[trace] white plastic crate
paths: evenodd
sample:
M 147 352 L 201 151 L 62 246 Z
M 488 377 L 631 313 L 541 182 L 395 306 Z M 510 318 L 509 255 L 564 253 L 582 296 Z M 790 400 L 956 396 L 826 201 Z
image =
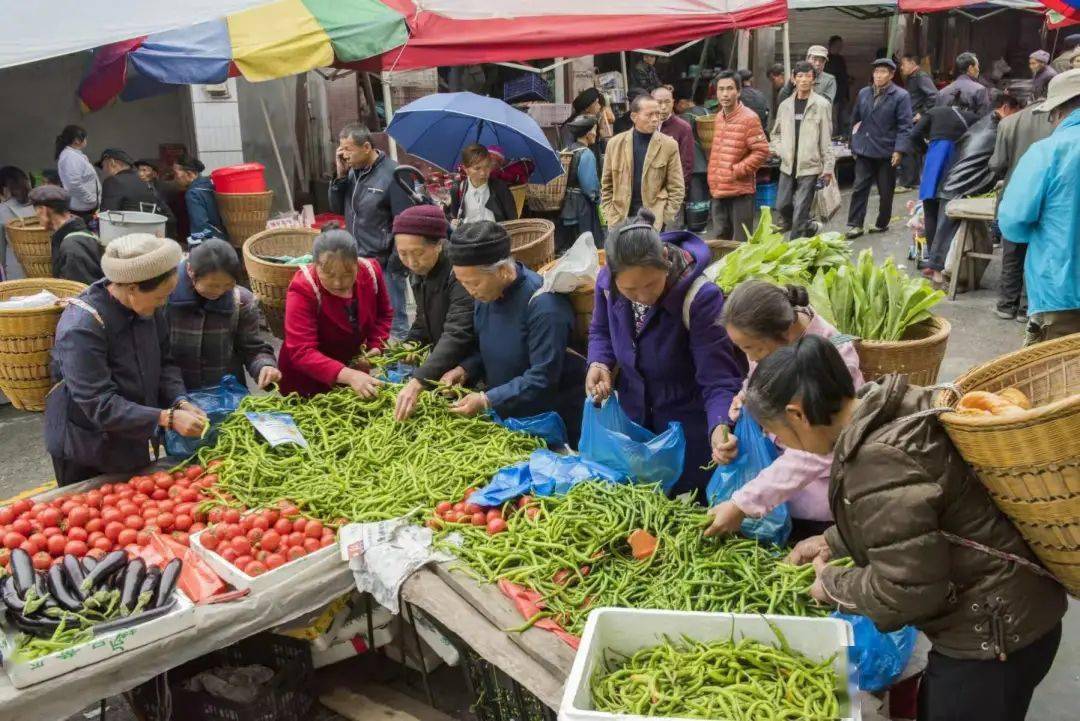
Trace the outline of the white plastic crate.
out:
M 199 541 L 199 537 L 209 529 L 205 529 L 190 537 L 190 545 L 211 567 L 218 576 L 236 589 L 250 589 L 254 593 L 274 585 L 304 564 L 335 555 L 339 552 L 337 543 L 320 549 L 307 555 L 289 562 L 258 576 L 249 575 L 217 553 L 208 549 Z
M 671 639 L 685 637 L 704 642 L 748 638 L 771 644 L 778 643 L 767 621 L 773 623 L 785 636 L 792 649 L 812 659 L 824 660 L 834 655 L 834 669 L 846 688 L 840 695 L 841 720 L 858 721 L 861 717 L 848 689 L 847 648 L 853 644 L 853 632 L 848 622 L 830 618 L 802 618 L 787 616 L 713 613 L 613 608 L 600 608 L 590 613 L 562 698 L 558 715 L 560 721 L 645 721 L 646 717 L 602 712 L 593 709 L 590 681 L 597 665 L 602 662 L 605 649 L 626 655 L 663 642 L 665 636 Z M 666 721 L 659 717 L 648 717 L 650 721 Z

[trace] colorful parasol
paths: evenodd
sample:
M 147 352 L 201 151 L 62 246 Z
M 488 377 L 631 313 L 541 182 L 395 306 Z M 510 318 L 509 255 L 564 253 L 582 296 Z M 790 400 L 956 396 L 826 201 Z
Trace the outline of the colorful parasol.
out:
M 218 84 L 237 74 L 256 82 L 300 73 L 316 68 L 361 61 L 402 45 L 408 39 L 408 29 L 403 15 L 379 0 L 278 0 L 221 18 L 100 47 L 79 89 L 79 97 L 88 110 L 97 110 L 118 97 L 129 100 L 167 90 L 171 84 Z
M 1040 0 L 1041 3 L 1050 9 L 1049 18 L 1051 27 L 1061 27 L 1071 25 L 1080 22 L 1080 0 Z

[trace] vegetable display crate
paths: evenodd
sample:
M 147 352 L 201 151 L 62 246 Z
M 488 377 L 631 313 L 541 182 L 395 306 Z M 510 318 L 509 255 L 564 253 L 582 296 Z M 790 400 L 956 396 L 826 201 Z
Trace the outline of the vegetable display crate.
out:
M 135 688 L 130 695 L 131 704 L 146 718 L 170 718 L 174 721 L 303 721 L 308 718 L 316 696 L 307 688 L 313 674 L 311 655 L 307 642 L 271 633 L 263 633 L 189 662 Z M 255 700 L 246 703 L 216 696 L 189 688 L 190 679 L 201 672 L 220 666 L 243 666 L 260 665 L 269 667 L 275 672 Z M 171 717 L 162 707 L 163 699 L 171 699 Z
M 591 680 L 608 651 L 626 655 L 664 642 L 665 638 L 676 641 L 684 637 L 697 641 L 708 642 L 748 638 L 768 644 L 777 644 L 777 638 L 769 624 L 774 624 L 786 638 L 792 649 L 811 659 L 823 661 L 832 657 L 834 671 L 845 687 L 837 690 L 842 719 L 853 721 L 862 719 L 857 705 L 848 692 L 848 648 L 854 643 L 852 627 L 846 621 L 828 618 L 801 618 L 788 616 L 733 614 L 611 608 L 601 608 L 591 612 L 564 691 L 558 715 L 559 721 L 636 721 L 647 717 L 627 714 L 615 714 L 594 710 L 591 693 Z
M 14 688 L 24 688 L 74 671 L 182 632 L 195 626 L 194 604 L 177 589 L 174 593 L 176 600 L 175 608 L 165 615 L 140 623 L 106 632 L 86 642 L 30 661 L 16 662 L 13 658 L 17 633 L 13 628 L 5 627 L 4 632 L 0 637 L 0 653 L 3 657 L 5 669 Z
M 221 555 L 203 546 L 199 538 L 210 529 L 205 529 L 190 537 L 190 545 L 200 557 L 202 557 L 221 578 L 236 589 L 251 589 L 252 593 L 256 593 L 278 584 L 280 580 L 295 572 L 306 564 L 338 554 L 340 549 L 337 544 L 323 548 L 297 559 L 291 561 L 257 576 L 250 576 L 238 567 L 228 561 Z

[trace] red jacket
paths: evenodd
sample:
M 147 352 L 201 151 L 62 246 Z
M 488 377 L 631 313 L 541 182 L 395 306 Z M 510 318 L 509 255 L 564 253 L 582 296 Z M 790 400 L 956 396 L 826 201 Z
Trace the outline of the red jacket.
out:
M 756 172 L 769 157 L 769 144 L 762 127 L 760 117 L 740 102 L 730 116 L 725 116 L 722 110 L 715 115 L 715 124 L 708 167 L 708 182 L 711 197 L 722 198 L 754 194 L 756 190 Z
M 360 259 L 352 297 L 347 299 L 328 292 L 322 285 L 314 268 L 309 267 L 307 276 L 303 269 L 296 272 L 287 291 L 284 325 L 284 340 L 279 357 L 279 368 L 282 374 L 280 386 L 283 394 L 294 392 L 307 396 L 330 390 L 343 367 L 360 352 L 361 346 L 383 349 L 389 336 L 393 312 L 383 274 L 378 263 L 368 259 Z M 356 303 L 356 323 L 350 325 L 346 309 L 352 303 Z M 318 287 L 318 295 L 312 282 Z

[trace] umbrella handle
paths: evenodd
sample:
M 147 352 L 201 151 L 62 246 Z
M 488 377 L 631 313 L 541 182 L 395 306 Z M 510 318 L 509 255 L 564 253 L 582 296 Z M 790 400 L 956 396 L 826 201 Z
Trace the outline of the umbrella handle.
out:
M 427 194 L 423 175 L 417 168 L 407 165 L 400 165 L 394 172 L 394 180 L 407 194 L 414 205 L 435 205 L 434 200 Z M 418 191 L 417 186 L 422 189 Z

